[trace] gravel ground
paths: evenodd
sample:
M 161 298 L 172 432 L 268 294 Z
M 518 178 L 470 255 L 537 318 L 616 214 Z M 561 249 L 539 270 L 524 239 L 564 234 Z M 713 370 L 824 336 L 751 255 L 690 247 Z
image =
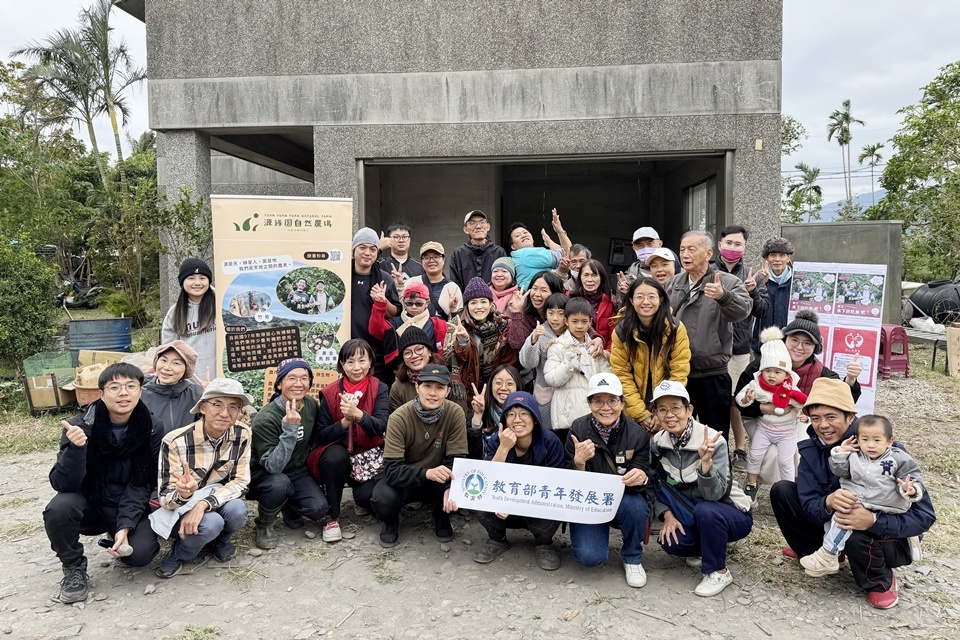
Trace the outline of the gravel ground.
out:
M 399 547 L 383 551 L 377 543 L 378 525 L 370 518 L 357 517 L 350 506 L 345 507 L 345 528 L 356 536 L 333 545 L 322 543 L 315 525 L 294 532 L 281 527 L 281 547 L 255 557 L 248 554 L 253 522 L 237 536 L 242 548 L 236 560 L 223 564 L 208 556 L 169 581 L 156 578 L 152 568 L 128 569 L 109 559 L 91 538 L 86 542 L 93 588 L 87 602 L 67 607 L 54 600 L 62 572 L 43 534 L 40 512 L 52 493 L 46 478 L 54 452 L 0 456 L 0 539 L 6 552 L 0 556 L 0 632 L 16 638 L 123 637 L 128 640 L 144 638 L 382 638 L 444 636 L 448 638 L 623 638 L 641 633 L 664 638 L 734 638 L 761 639 L 786 637 L 957 638 L 960 621 L 960 552 L 956 487 L 960 468 L 960 385 L 937 374 L 880 383 L 877 411 L 893 418 L 897 434 L 923 467 L 940 518 L 924 545 L 923 564 L 900 569 L 901 603 L 894 611 L 872 610 L 846 570 L 822 580 L 806 577 L 796 562 L 781 558 L 782 541 L 762 492 L 752 536 L 731 546 L 729 566 L 736 579 L 718 598 L 702 599 L 692 593 L 701 576 L 650 543 L 643 559 L 650 580 L 642 590 L 626 586 L 616 552 L 620 542 L 614 536 L 609 564 L 592 570 L 578 568 L 569 551 L 569 536 L 560 536 L 562 565 L 557 572 L 542 572 L 533 561 L 533 542 L 527 534 L 510 532 L 514 547 L 491 565 L 474 564 L 471 553 L 486 537 L 476 519 L 454 517 L 455 541 L 443 545 L 434 540 L 428 511 L 406 512 Z

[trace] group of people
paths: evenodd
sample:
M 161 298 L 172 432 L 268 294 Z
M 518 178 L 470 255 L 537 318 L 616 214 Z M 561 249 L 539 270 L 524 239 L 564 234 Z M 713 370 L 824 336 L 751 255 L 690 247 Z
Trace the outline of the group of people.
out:
M 725 227 L 716 243 L 707 231 L 686 232 L 675 255 L 649 226 L 633 234 L 637 261 L 614 281 L 586 246 L 572 243 L 554 210 L 552 224 L 557 243 L 542 229 L 543 248 L 522 223 L 508 229 L 509 253 L 489 240 L 489 221 L 482 211 L 470 211 L 463 221 L 468 241 L 454 252 L 447 278 L 445 247 L 431 240 L 421 246 L 419 263 L 409 256 L 411 229 L 398 222 L 382 233 L 363 227 L 354 236 L 351 287 L 351 339 L 342 345 L 336 366 L 341 377 L 313 397 L 310 363 L 298 358 L 281 361 L 272 399 L 249 419 L 251 398 L 237 381 L 220 378 L 201 385 L 195 371 L 208 358 L 210 271 L 200 260 L 187 260 L 180 269 L 181 297 L 170 311 L 171 332 L 157 350 L 152 379 L 124 363 L 107 367 L 100 378 L 101 399 L 65 426 L 59 456 L 50 477 L 57 494 L 43 513 L 49 538 L 64 567 L 61 600 L 72 603 L 86 597 L 88 573 L 79 534 L 105 533 L 107 552 L 130 566 L 146 566 L 159 551 L 157 535 L 173 541 L 156 572 L 172 578 L 206 546 L 223 562 L 236 554 L 230 538 L 248 519 L 244 498 L 257 501 L 255 545 L 268 550 L 278 546 L 277 527 L 302 528 L 305 518 L 322 524 L 322 541 L 333 543 L 351 534 L 339 528 L 345 487 L 350 487 L 357 514 L 372 514 L 382 523 L 379 541 L 384 548 L 399 544 L 403 507 L 420 502 L 432 511 L 435 537 L 442 542 L 454 538 L 450 515 L 459 509 L 450 492 L 455 457 L 618 475 L 625 489 L 614 519 L 602 524 L 569 523 L 572 557 L 585 568 L 608 561 L 610 528 L 621 530 L 624 577 L 632 588 L 647 583 L 641 557 L 653 522 L 658 522 L 657 544 L 703 574 L 696 595 L 715 596 L 734 580 L 726 564 L 727 544 L 750 534 L 761 478 L 771 485 L 769 499 L 788 546 L 782 551 L 815 577 L 837 572 L 843 555 L 873 607 L 889 608 L 898 602 L 893 568 L 912 562 L 922 535 L 936 518 L 918 466 L 893 438 L 892 426 L 883 416 L 855 416 L 861 366 L 851 361 L 842 380 L 818 359 L 823 343 L 816 314 L 800 311 L 788 322 L 793 246 L 785 237 L 766 240 L 757 269 L 743 263 L 749 234 L 742 226 Z M 554 538 L 562 522 L 485 511 L 478 516 L 489 537 L 473 556 L 477 563 L 491 563 L 509 547 L 508 529 L 529 530 L 538 567 L 552 571 L 561 565 Z M 734 468 L 746 464 L 744 484 L 734 480 Z

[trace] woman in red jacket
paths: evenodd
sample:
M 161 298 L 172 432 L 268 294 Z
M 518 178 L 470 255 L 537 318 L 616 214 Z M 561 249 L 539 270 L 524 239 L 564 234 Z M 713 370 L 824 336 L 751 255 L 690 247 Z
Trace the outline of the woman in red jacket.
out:
M 613 328 L 610 323 L 610 319 L 614 314 L 612 295 L 609 278 L 603 265 L 597 260 L 591 259 L 584 264 L 574 282 L 574 286 L 571 292 L 571 297 L 580 297 L 590 302 L 593 312 L 593 327 L 603 340 L 605 350 L 610 351 Z

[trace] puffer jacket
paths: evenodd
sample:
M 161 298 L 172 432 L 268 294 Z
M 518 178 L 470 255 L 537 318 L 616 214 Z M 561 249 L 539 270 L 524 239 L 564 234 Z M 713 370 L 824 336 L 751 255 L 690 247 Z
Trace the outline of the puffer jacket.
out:
M 704 425 L 692 419 L 693 424 L 691 438 L 679 453 L 674 449 L 669 431 L 662 430 L 652 437 L 651 452 L 655 468 L 658 463 L 668 477 L 671 484 L 695 504 L 702 501 L 721 502 L 732 505 L 743 512 L 749 512 L 751 508 L 751 500 L 744 493 L 737 482 L 733 480 L 726 440 L 722 437 L 717 441 L 712 458 L 713 464 L 707 476 L 699 472 L 700 459 L 698 450 L 704 441 Z M 667 506 L 658 500 L 654 503 L 654 512 L 658 519 L 662 519 Z M 706 426 L 708 438 L 715 438 L 718 432 Z
M 752 308 L 752 301 L 740 279 L 733 275 L 717 271 L 710 267 L 703 278 L 691 288 L 688 274 L 683 270 L 668 280 L 664 286 L 677 320 L 684 323 L 690 340 L 691 358 L 691 379 L 719 375 L 727 372 L 727 366 L 733 352 L 733 330 L 732 325 L 748 317 Z M 706 283 L 713 283 L 718 272 L 725 292 L 719 300 L 708 299 L 703 292 Z
M 203 392 L 202 387 L 191 379 L 184 380 L 172 385 L 165 385 L 158 382 L 155 376 L 143 385 L 142 390 L 141 400 L 150 412 L 155 432 L 159 432 L 161 437 L 174 430 L 192 423 L 196 420 L 196 416 L 190 412 L 200 399 Z
M 551 403 L 551 427 L 555 430 L 569 428 L 575 419 L 589 413 L 589 407 L 587 402 L 588 376 L 580 369 L 580 358 L 573 352 L 578 343 L 567 331 L 549 345 L 547 351 L 547 359 L 544 365 L 544 378 L 547 384 L 555 389 Z M 603 352 L 600 357 L 592 358 L 593 374 L 610 371 L 609 356 L 608 352 Z
M 610 355 L 611 370 L 620 380 L 623 387 L 626 415 L 639 423 L 651 416 L 646 404 L 648 378 L 652 384 L 650 391 L 664 380 L 674 380 L 686 386 L 690 371 L 690 346 L 684 323 L 677 323 L 677 335 L 670 356 L 670 367 L 667 369 L 665 354 L 661 352 L 650 369 L 651 347 L 640 341 L 632 360 L 628 358 L 627 349 L 615 330 L 613 334 L 612 349 Z M 634 331 L 634 337 L 638 339 L 638 332 Z M 668 327 L 664 332 L 670 332 Z
M 751 343 L 754 325 L 759 323 L 764 317 L 770 304 L 768 290 L 762 278 L 760 278 L 753 291 L 748 292 L 753 304 L 750 314 L 747 318 L 734 324 L 733 355 L 742 355 L 751 353 Z M 742 281 L 746 280 L 750 274 L 749 270 L 741 259 L 728 271 L 725 264 L 721 259 L 711 263 L 719 271 L 733 274 Z

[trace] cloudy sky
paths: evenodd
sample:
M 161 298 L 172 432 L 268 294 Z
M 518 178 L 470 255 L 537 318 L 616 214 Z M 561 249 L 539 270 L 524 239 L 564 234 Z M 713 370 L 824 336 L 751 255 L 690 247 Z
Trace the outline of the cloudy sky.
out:
M 800 151 L 784 161 L 784 171 L 792 171 L 797 160 L 820 167 L 826 203 L 844 198 L 840 152 L 837 144 L 826 140 L 827 116 L 847 98 L 851 99 L 853 114 L 867 124 L 853 129 L 853 162 L 864 144 L 887 141 L 896 131 L 901 120 L 895 111 L 918 100 L 921 87 L 930 81 L 941 67 L 960 58 L 960 41 L 955 30 L 960 21 L 960 2 L 941 0 L 933 2 L 905 2 L 901 0 L 784 0 L 783 91 L 783 112 L 794 116 L 806 126 L 810 136 Z M 4 20 L 0 22 L 0 55 L 5 55 L 30 40 L 41 40 L 56 27 L 73 25 L 76 16 L 87 0 L 47 0 L 41 3 L 4 1 Z M 136 60 L 145 63 L 144 25 L 120 11 L 113 19 L 118 35 L 124 38 Z M 133 112 L 129 130 L 135 137 L 148 128 L 145 88 L 132 95 Z M 857 194 L 870 192 L 869 168 L 855 173 L 854 189 Z M 108 124 L 103 122 L 97 137 L 110 135 Z M 880 153 L 888 159 L 891 151 L 889 147 Z

